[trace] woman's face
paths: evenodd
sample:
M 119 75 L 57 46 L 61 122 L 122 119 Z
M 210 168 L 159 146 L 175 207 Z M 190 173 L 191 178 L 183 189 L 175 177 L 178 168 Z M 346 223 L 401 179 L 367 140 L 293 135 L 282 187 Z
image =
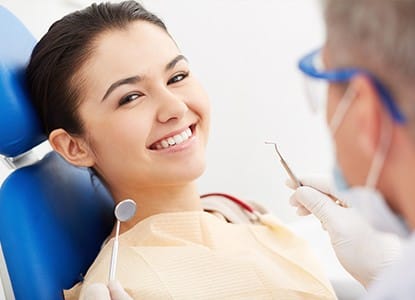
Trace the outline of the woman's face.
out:
M 124 196 L 122 191 L 160 187 L 160 186 L 185 184 L 199 177 L 205 168 L 205 151 L 209 128 L 209 101 L 206 93 L 191 72 L 187 61 L 169 35 L 159 27 L 144 21 L 132 22 L 126 29 L 112 29 L 100 35 L 95 43 L 96 47 L 91 57 L 79 73 L 82 93 L 79 113 L 84 125 L 85 139 L 94 161 L 94 166 L 107 183 L 112 191 Z

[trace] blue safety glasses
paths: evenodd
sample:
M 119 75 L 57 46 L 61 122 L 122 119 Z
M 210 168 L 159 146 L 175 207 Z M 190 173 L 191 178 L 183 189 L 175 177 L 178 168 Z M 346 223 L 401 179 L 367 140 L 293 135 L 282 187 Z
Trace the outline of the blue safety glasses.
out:
M 395 122 L 402 124 L 406 122 L 406 118 L 400 110 L 387 89 L 378 79 L 368 72 L 368 71 L 356 68 L 346 68 L 330 70 L 325 70 L 320 55 L 320 49 L 318 49 L 300 59 L 298 66 L 301 71 L 311 79 L 316 79 L 321 82 L 321 81 L 337 83 L 346 82 L 350 80 L 354 75 L 363 74 L 371 80 L 380 96 L 380 99 Z M 309 94 L 310 90 L 308 90 Z

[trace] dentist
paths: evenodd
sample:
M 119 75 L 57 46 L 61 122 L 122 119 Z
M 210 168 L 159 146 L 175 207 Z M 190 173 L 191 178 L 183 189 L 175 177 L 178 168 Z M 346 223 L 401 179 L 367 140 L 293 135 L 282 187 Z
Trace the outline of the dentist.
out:
M 415 238 L 411 233 L 415 226 L 415 118 L 414 114 L 415 44 L 415 0 L 347 0 L 328 0 L 323 3 L 327 35 L 325 43 L 321 50 L 314 51 L 300 60 L 299 67 L 308 79 L 310 99 L 315 102 L 326 98 L 326 118 L 334 142 L 337 165 L 334 174 L 336 189 L 332 189 L 315 179 L 302 179 L 304 186 L 296 189 L 290 199 L 291 204 L 297 207 L 300 215 L 312 214 L 320 220 L 330 236 L 333 248 L 339 260 L 346 269 L 369 290 L 368 299 L 412 299 L 415 292 L 415 277 L 414 268 Z M 319 190 L 334 194 L 349 204 L 349 208 L 339 207 Z M 327 84 L 327 94 L 319 99 L 315 92 L 315 84 Z M 409 241 L 405 252 L 403 244 Z

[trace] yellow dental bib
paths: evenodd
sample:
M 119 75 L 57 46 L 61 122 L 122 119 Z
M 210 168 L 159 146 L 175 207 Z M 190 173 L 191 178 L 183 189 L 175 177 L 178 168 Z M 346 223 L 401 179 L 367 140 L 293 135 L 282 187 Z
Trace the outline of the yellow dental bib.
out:
M 336 299 L 334 292 L 305 241 L 297 237 L 270 215 L 263 215 L 263 224 L 232 224 L 207 212 L 195 212 L 165 213 L 148 217 L 120 236 L 118 263 L 116 277 L 128 293 L 135 299 L 320 299 Z M 86 275 L 84 282 L 76 285 L 71 290 L 65 291 L 65 299 L 82 299 L 82 293 L 86 286 L 95 282 L 107 283 L 111 255 L 112 239 L 103 248 Z

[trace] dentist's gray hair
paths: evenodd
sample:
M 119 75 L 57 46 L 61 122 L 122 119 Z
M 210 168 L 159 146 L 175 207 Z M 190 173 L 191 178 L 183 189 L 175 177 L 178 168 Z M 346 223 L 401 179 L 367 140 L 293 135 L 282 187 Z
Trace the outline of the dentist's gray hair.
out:
M 327 33 L 326 46 L 330 67 L 358 67 L 366 69 L 376 75 L 389 89 L 408 118 L 414 119 L 415 105 L 415 0 L 325 0 L 324 5 L 324 13 Z

